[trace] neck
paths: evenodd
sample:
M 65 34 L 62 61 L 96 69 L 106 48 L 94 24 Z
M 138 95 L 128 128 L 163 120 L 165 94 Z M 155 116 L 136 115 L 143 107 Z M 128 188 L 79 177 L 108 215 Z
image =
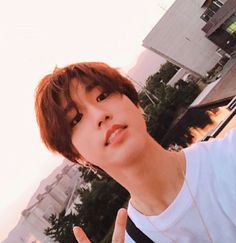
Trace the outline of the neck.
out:
M 131 167 L 121 174 L 121 178 L 116 179 L 130 192 L 132 205 L 139 211 L 146 215 L 157 215 L 167 208 L 174 200 L 182 187 L 184 181 L 183 172 L 185 173 L 185 158 L 183 152 L 172 152 L 165 150 L 158 144 L 154 140 L 150 138 L 149 142 L 141 153 L 134 162 Z

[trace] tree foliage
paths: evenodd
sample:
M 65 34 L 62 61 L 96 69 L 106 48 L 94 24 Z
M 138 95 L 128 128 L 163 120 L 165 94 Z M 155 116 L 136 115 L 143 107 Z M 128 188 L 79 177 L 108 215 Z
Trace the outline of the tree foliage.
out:
M 57 242 L 62 243 L 76 243 L 72 230 L 73 226 L 77 225 L 82 227 L 93 243 L 94 242 L 100 242 L 107 234 L 111 229 L 118 210 L 127 200 L 129 196 L 128 192 L 124 188 L 103 172 L 100 172 L 100 176 L 92 175 L 92 172 L 86 169 L 82 169 L 82 173 L 88 182 L 90 179 L 90 187 L 86 188 L 80 188 L 79 191 L 80 202 L 75 205 L 76 214 L 71 214 L 65 215 L 65 210 L 58 215 L 51 215 L 49 221 L 52 226 L 45 230 L 45 234 Z M 107 238 L 110 240 L 111 233 Z
M 167 61 L 165 64 L 161 65 L 158 76 L 160 76 L 161 80 L 166 83 L 172 78 L 179 69 L 179 67 L 171 63 L 172 62 Z
M 108 232 L 113 223 L 115 217 L 118 210 L 126 201 L 129 195 L 127 191 L 111 178 L 106 176 L 106 179 L 100 180 L 93 180 L 91 187 L 91 191 L 85 190 L 81 195 L 81 203 L 76 205 L 76 209 L 79 213 L 80 222 L 79 223 L 93 242 L 98 242 L 103 239 Z
M 63 210 L 59 215 L 53 214 L 51 215 L 49 219 L 49 223 L 51 224 L 51 227 L 46 228 L 44 232 L 45 234 L 46 235 L 53 239 L 56 242 L 68 242 L 75 243 L 77 242 L 73 234 L 72 229 L 76 220 L 76 215 L 73 214 L 65 215 L 65 210 Z
M 200 90 L 197 84 L 193 82 L 186 82 L 182 80 L 179 80 L 174 87 L 167 85 L 163 81 L 158 82 L 150 77 L 147 81 L 145 87 L 139 94 L 140 104 L 144 110 L 148 117 L 147 122 L 147 127 L 149 132 L 156 140 L 160 142 L 163 137 L 170 127 L 171 125 L 180 114 L 184 110 L 188 107 L 197 96 L 199 94 Z

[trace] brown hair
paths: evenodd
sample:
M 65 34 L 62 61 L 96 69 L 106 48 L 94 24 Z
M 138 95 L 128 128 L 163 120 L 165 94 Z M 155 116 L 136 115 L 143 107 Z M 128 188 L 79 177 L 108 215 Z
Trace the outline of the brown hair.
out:
M 124 94 L 136 105 L 138 105 L 138 95 L 134 87 L 130 81 L 119 73 L 116 69 L 110 67 L 104 63 L 94 62 L 85 62 L 70 65 L 63 68 L 58 68 L 51 74 L 45 76 L 39 83 L 36 92 L 35 108 L 37 121 L 40 129 L 40 133 L 42 140 L 47 147 L 49 149 L 54 152 L 58 152 L 71 161 L 77 162 L 80 157 L 79 151 L 76 150 L 71 141 L 71 127 L 66 118 L 66 114 L 62 105 L 62 99 L 69 103 L 69 102 L 74 104 L 70 94 L 70 83 L 73 78 L 84 84 L 89 88 L 97 86 L 110 93 L 118 92 L 119 93 Z

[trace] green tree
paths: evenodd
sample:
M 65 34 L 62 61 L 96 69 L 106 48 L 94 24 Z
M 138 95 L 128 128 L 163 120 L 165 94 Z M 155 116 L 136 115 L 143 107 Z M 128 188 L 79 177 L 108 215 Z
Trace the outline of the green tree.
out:
M 195 82 L 191 81 L 190 82 L 186 82 L 181 79 L 175 84 L 175 88 L 177 91 L 177 101 L 180 105 L 185 107 L 192 103 L 193 100 L 197 97 L 200 92 L 200 90 L 198 86 Z
M 116 214 L 118 210 L 127 200 L 129 196 L 128 192 L 126 190 L 110 177 L 106 177 L 101 180 L 94 180 L 91 185 L 91 190 L 84 190 L 81 194 L 81 203 L 76 204 L 76 210 L 79 215 L 79 223 L 93 242 L 98 242 L 102 240 L 106 235 L 111 227 L 114 221 Z
M 182 80 L 178 81 L 174 88 L 168 85 L 163 82 L 156 82 L 150 77 L 147 81 L 145 88 L 139 93 L 140 104 L 144 110 L 148 117 L 147 122 L 147 128 L 149 132 L 153 137 L 155 139 L 160 142 L 175 120 L 180 114 L 183 110 L 187 108 L 196 97 L 199 94 L 200 90 L 197 85 L 193 82 L 186 82 Z M 148 98 L 147 93 L 148 93 L 151 100 Z
M 72 229 L 74 225 L 78 225 L 82 227 L 91 240 L 91 241 L 96 243 L 100 241 L 104 238 L 106 238 L 106 241 L 110 240 L 111 235 L 111 231 L 116 214 L 118 210 L 127 200 L 129 196 L 128 192 L 120 185 L 116 182 L 110 177 L 103 173 L 103 177 L 93 177 L 89 176 L 90 179 L 92 177 L 91 186 L 87 188 L 80 188 L 79 190 L 80 202 L 75 205 L 76 214 L 71 214 L 65 215 L 65 210 L 58 215 L 52 215 L 49 220 L 52 226 L 45 230 L 45 234 L 47 235 L 59 243 L 76 242 L 73 236 Z
M 100 179 L 107 176 L 107 175 L 104 171 L 99 168 L 94 166 L 92 168 L 84 167 L 86 166 L 81 166 L 80 165 L 79 170 L 81 173 L 81 175 L 85 183 L 90 183 L 95 179 Z
M 159 72 L 159 76 L 160 76 L 162 81 L 166 83 L 172 78 L 179 69 L 179 67 L 175 65 L 168 61 L 165 64 L 161 65 Z
M 154 88 L 158 82 L 159 83 L 162 79 L 160 72 L 156 72 L 156 73 L 148 77 L 148 79 L 146 81 L 146 85 L 148 85 L 151 90 L 153 86 Z
M 54 240 L 55 242 L 64 243 L 68 242 L 73 243 L 77 243 L 77 242 L 73 234 L 72 229 L 76 222 L 76 215 L 71 214 L 67 215 L 65 215 L 65 210 L 64 210 L 57 216 L 56 214 L 52 214 L 49 219 L 49 223 L 51 224 L 51 227 L 46 228 L 44 232 L 44 234 L 48 236 Z

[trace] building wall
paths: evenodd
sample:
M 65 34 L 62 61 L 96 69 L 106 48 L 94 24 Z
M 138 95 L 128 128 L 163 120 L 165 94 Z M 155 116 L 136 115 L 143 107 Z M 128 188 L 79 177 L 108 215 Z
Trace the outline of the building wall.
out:
M 167 12 L 146 37 L 143 42 L 143 45 L 147 48 L 157 53 L 166 58 L 170 61 L 196 74 L 203 76 L 222 58 L 215 52 L 219 48 L 205 37 L 205 33 L 201 30 L 205 23 L 200 17 L 206 8 L 201 8 L 204 1 L 182 0 L 176 0 L 169 10 Z
M 60 173 L 56 175 L 55 180 L 52 184 L 45 186 L 45 193 L 37 195 L 37 199 L 36 203 L 32 205 L 23 211 L 22 216 L 18 224 L 9 235 L 7 239 L 2 242 L 5 243 L 18 243 L 22 242 L 27 243 L 50 243 L 54 241 L 44 235 L 44 229 L 50 226 L 48 219 L 53 213 L 60 213 L 67 205 L 72 193 L 74 187 L 84 183 L 81 177 L 80 178 L 81 174 L 78 170 L 78 166 L 65 166 Z

